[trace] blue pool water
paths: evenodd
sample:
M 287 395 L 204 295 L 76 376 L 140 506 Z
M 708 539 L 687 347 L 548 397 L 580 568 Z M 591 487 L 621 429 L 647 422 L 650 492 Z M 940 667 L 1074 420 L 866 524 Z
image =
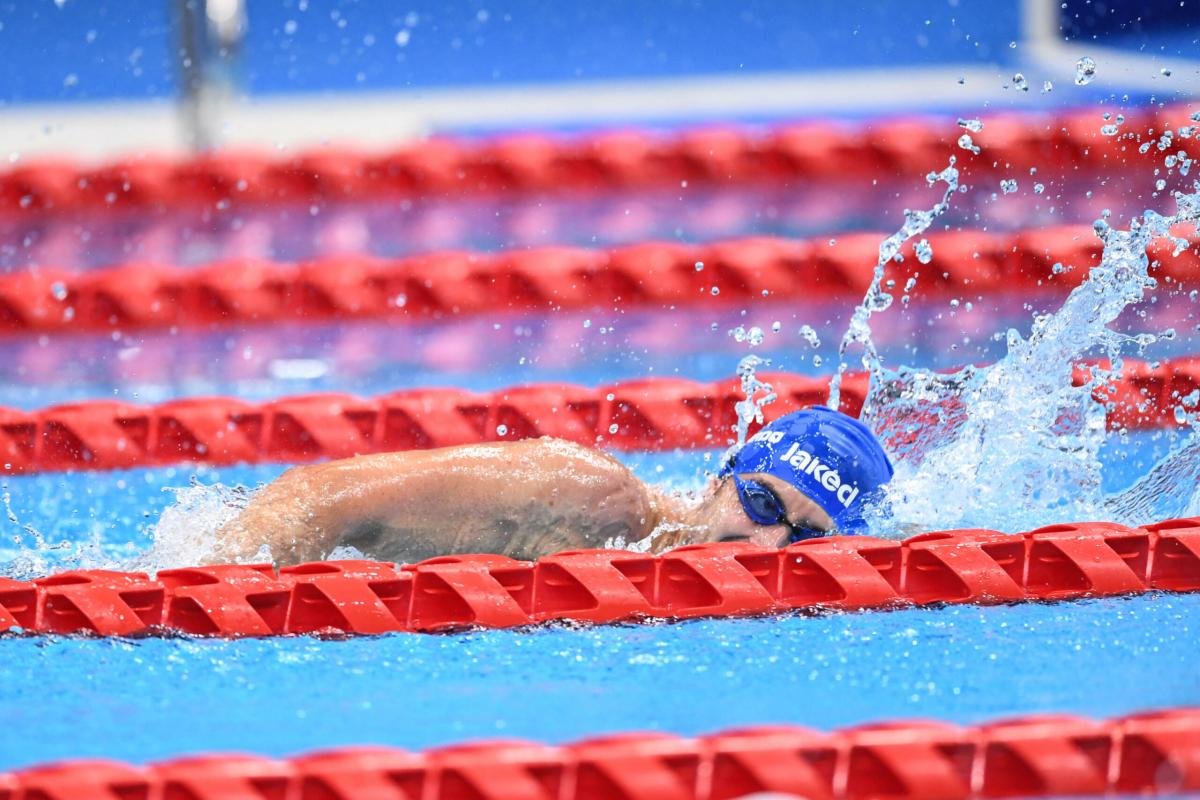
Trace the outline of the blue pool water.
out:
M 1140 597 L 1046 604 L 703 621 L 657 626 L 497 631 L 442 636 L 405 634 L 335 641 L 302 638 L 233 641 L 173 639 L 118 640 L 8 639 L 0 642 L 0 769 L 65 757 L 104 756 L 141 762 L 193 751 L 241 751 L 281 756 L 320 747 L 370 743 L 422 748 L 476 738 L 521 737 L 559 743 L 593 734 L 638 729 L 694 734 L 739 725 L 780 722 L 827 728 L 896 717 L 925 717 L 968 723 L 1022 713 L 1067 712 L 1103 716 L 1200 700 L 1200 595 L 1151 595 Z

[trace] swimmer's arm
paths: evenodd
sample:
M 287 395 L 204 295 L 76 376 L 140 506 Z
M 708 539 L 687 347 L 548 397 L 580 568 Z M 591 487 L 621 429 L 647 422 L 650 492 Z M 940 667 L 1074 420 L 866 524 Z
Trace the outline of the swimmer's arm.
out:
M 468 552 L 493 552 L 525 559 L 571 547 L 598 547 L 611 537 L 642 538 L 659 522 L 654 495 L 620 463 L 598 451 L 559 440 L 543 439 L 366 456 L 293 468 L 259 492 L 244 511 L 218 534 L 225 544 L 220 559 L 251 559 L 264 543 L 277 563 L 295 563 L 322 558 L 338 545 L 352 545 L 370 557 L 408 562 L 437 555 Z

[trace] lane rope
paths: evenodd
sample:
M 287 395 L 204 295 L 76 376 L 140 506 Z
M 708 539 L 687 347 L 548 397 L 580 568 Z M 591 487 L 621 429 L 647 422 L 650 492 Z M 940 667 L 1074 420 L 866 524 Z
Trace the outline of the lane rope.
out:
M 762 238 L 699 244 L 648 242 L 605 250 L 551 247 L 500 253 L 453 251 L 390 259 L 361 255 L 329 256 L 295 264 L 236 258 L 193 268 L 151 263 L 129 263 L 84 273 L 45 267 L 0 277 L 0 333 L 53 333 L 365 319 L 430 320 L 500 312 L 573 310 L 611 306 L 659 308 L 722 305 L 767 297 L 777 299 L 859 298 L 864 294 L 885 233 L 839 234 L 835 248 L 825 239 L 797 240 Z M 944 296 L 958 292 L 968 299 L 1048 288 L 1063 290 L 1076 286 L 1100 256 L 1102 246 L 1089 227 L 1064 226 L 1004 235 L 968 230 L 931 234 L 933 261 L 924 265 L 914 258 L 888 267 L 887 277 L 897 294 Z M 1155 275 L 1169 284 L 1195 281 L 1200 274 L 1200 257 L 1192 247 L 1173 257 L 1166 243 L 1158 241 L 1150 253 Z M 901 291 L 915 277 L 913 289 Z
M 889 119 L 869 125 L 814 121 L 782 126 L 766 131 L 713 127 L 670 133 L 613 131 L 572 138 L 541 134 L 523 134 L 479 142 L 437 138 L 376 155 L 332 147 L 286 156 L 253 152 L 220 152 L 183 160 L 144 156 L 87 167 L 65 158 L 30 161 L 0 172 L 0 213 L 20 214 L 131 209 L 208 209 L 401 197 L 487 196 L 517 193 L 664 189 L 807 180 L 839 180 L 901 173 L 921 175 L 951 154 L 984 170 L 1075 170 L 1118 167 L 1139 157 L 1136 142 L 1099 134 L 1103 122 L 1093 108 L 1054 114 L 1005 114 L 984 118 L 983 154 L 978 157 L 954 145 L 961 131 L 950 118 Z M 1160 130 L 1189 122 L 1186 105 L 1126 110 L 1126 130 Z
M 519 740 L 471 742 L 416 753 L 389 747 L 347 747 L 283 759 L 238 755 L 212 755 L 177 758 L 143 767 L 107 760 L 72 760 L 0 775 L 0 796 L 20 800 L 63 800 L 79 798 L 183 797 L 228 800 L 283 798 L 402 800 L 437 800 L 468 797 L 487 800 L 728 800 L 765 791 L 811 800 L 866 800 L 870 798 L 961 800 L 988 797 L 1027 797 L 1173 795 L 1200 790 L 1200 709 L 1184 708 L 1143 712 L 1101 721 L 1070 715 L 1029 715 L 967 727 L 921 719 L 865 724 L 828 733 L 787 725 L 741 728 L 693 738 L 657 733 L 622 733 L 555 746 Z
M 373 561 L 324 561 L 274 569 L 270 564 L 224 565 L 162 570 L 153 579 L 144 573 L 92 570 L 67 572 L 30 581 L 0 578 L 0 631 L 48 634 L 85 633 L 103 636 L 186 634 L 221 636 L 269 636 L 293 634 L 371 634 L 517 627 L 559 620 L 601 623 L 652 618 L 679 619 L 770 614 L 798 610 L 864 610 L 946 603 L 990 604 L 1200 589 L 1200 517 L 1162 521 L 1135 528 L 1102 521 L 1053 525 L 1016 535 L 978 529 L 924 533 L 901 541 L 864 536 L 837 536 L 803 542 L 779 549 L 732 542 L 686 545 L 656 556 L 619 550 L 571 550 L 528 562 L 497 555 L 444 556 L 405 566 Z
M 527 385 L 480 393 L 451 388 L 411 389 L 369 398 L 341 393 L 299 395 L 255 403 L 231 397 L 191 397 L 148 406 L 98 399 L 28 411 L 0 407 L 0 465 L 7 474 L 150 467 L 176 464 L 295 463 L 361 454 L 550 436 L 616 450 L 665 450 L 727 447 L 736 420 L 735 403 L 744 398 L 738 378 L 709 383 L 678 378 L 652 377 L 593 388 L 564 383 Z M 1121 377 L 1095 396 L 1107 406 L 1110 427 L 1140 429 L 1175 427 L 1180 400 L 1200 388 L 1200 356 L 1150 363 L 1125 360 Z M 759 377 L 773 385 L 779 398 L 766 409 L 772 417 L 827 401 L 829 377 L 766 372 Z M 858 415 L 868 387 L 867 373 L 848 373 L 842 387 L 843 410 Z M 1090 369 L 1081 365 L 1075 372 L 1075 385 L 1087 383 Z

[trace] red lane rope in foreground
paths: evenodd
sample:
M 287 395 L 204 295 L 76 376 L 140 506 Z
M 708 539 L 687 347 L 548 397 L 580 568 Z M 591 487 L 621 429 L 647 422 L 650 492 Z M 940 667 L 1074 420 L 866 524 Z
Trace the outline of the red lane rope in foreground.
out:
M 764 290 L 776 299 L 862 297 L 885 234 L 865 232 L 839 236 L 835 248 L 825 240 L 745 239 L 698 245 L 652 242 L 606 250 L 558 247 L 499 253 L 445 252 L 394 259 L 358 255 L 325 257 L 302 263 L 278 263 L 252 259 L 226 260 L 195 269 L 152 263 L 134 263 L 83 273 L 47 268 L 0 277 L 0 333 L 147 329 L 180 326 L 371 318 L 428 319 L 492 312 L 575 309 L 612 306 L 687 306 L 762 298 Z M 1009 235 L 967 230 L 932 234 L 933 260 L 927 265 L 912 259 L 889 265 L 887 276 L 900 288 L 917 272 L 916 294 L 964 293 L 968 298 L 1045 287 L 1069 288 L 1077 285 L 1100 256 L 1101 245 L 1089 227 L 1066 226 Z M 1165 245 L 1151 251 L 1160 278 L 1183 283 L 1200 277 L 1200 256 L 1192 248 L 1174 258 Z M 1055 263 L 1074 267 L 1055 272 Z
M 741 128 L 707 128 L 666 135 L 647 132 L 609 132 L 575 138 L 526 133 L 478 143 L 437 138 L 375 155 L 332 146 L 295 155 L 225 152 L 184 160 L 140 156 L 87 169 L 65 159 L 29 162 L 0 173 L 0 213 L 87 211 L 128 208 L 163 209 L 320 202 L 329 200 L 617 189 L 666 189 L 772 181 L 834 180 L 901 173 L 923 174 L 952 154 L 983 169 L 1023 170 L 1035 166 L 1044 174 L 1056 168 L 1070 170 L 1112 167 L 1138 157 L 1137 142 L 1098 133 L 1104 123 L 1098 110 L 1087 109 L 1060 114 L 1013 114 L 988 117 L 979 140 L 986 150 L 976 157 L 954 145 L 961 131 L 950 118 L 882 120 L 870 126 L 815 121 L 783 126 L 760 134 Z M 1186 106 L 1126 111 L 1124 130 L 1139 132 L 1188 123 Z
M 363 454 L 548 436 L 624 450 L 667 450 L 725 447 L 736 419 L 735 403 L 744 397 L 737 379 L 708 383 L 672 378 L 646 378 L 595 388 L 566 384 L 536 384 L 480 393 L 451 388 L 406 390 L 372 398 L 332 393 L 295 396 L 257 403 L 226 397 L 187 398 L 146 406 L 103 400 L 60 405 L 33 411 L 0 408 L 0 462 L 9 474 L 62 470 L 132 468 L 194 462 L 212 464 L 298 462 Z M 1157 363 L 1126 361 L 1122 378 L 1097 397 L 1107 404 L 1109 425 L 1116 428 L 1172 427 L 1179 399 L 1200 388 L 1200 356 Z M 761 377 L 773 384 L 779 399 L 767 409 L 773 416 L 826 401 L 829 378 L 769 372 Z M 843 411 L 858 414 L 869 383 L 866 373 L 848 373 L 842 387 Z M 1080 367 L 1074 376 L 1078 386 L 1087 381 L 1087 369 Z
M 729 800 L 764 791 L 810 800 L 969 800 L 986 797 L 1040 797 L 1173 794 L 1200 789 L 1200 709 L 1180 707 L 1100 721 L 1072 715 L 1031 715 L 967 727 L 922 719 L 861 725 L 829 733 L 786 725 L 740 728 L 691 739 L 662 733 L 624 733 L 553 746 L 519 740 L 486 741 L 449 746 L 418 753 L 387 747 L 340 748 L 281 760 L 242 755 L 186 756 L 141 768 L 114 761 L 82 760 L 39 766 L 0 777 L 0 800 L 111 800 L 185 798 L 209 800 L 458 800 Z
M 27 582 L 0 578 L 0 630 L 108 635 L 156 634 L 166 631 L 218 636 L 263 636 L 317 633 L 367 634 L 440 631 L 469 627 L 506 628 L 562 619 L 601 623 L 650 617 L 674 619 L 762 614 L 804 609 L 872 609 L 936 603 L 991 603 L 1121 595 L 1155 590 L 1186 591 L 1200 590 L 1200 517 L 1130 528 L 1106 522 L 1053 525 L 1018 535 L 979 529 L 926 533 L 902 541 L 841 536 L 803 542 L 781 550 L 742 543 L 687 545 L 657 556 L 617 550 L 572 550 L 527 562 L 496 555 L 445 556 L 406 566 L 367 561 L 314 562 L 275 570 L 269 565 L 227 565 L 163 570 L 153 579 L 144 574 L 97 570 L 68 572 Z

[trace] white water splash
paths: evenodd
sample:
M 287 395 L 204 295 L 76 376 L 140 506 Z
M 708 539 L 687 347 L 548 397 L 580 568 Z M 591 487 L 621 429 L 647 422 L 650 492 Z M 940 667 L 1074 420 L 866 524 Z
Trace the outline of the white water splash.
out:
M 136 558 L 130 568 L 150 572 L 184 565 L 237 562 L 234 554 L 226 552 L 217 531 L 236 517 L 258 491 L 241 486 L 229 487 L 219 483 L 207 485 L 194 480 L 188 487 L 169 487 L 164 490 L 174 494 L 175 501 L 165 508 L 160 518 L 151 531 L 153 540 L 150 548 Z M 272 562 L 270 551 L 265 546 L 250 559 L 241 559 L 242 563 Z
M 893 520 L 930 529 L 978 526 L 1020 531 L 1039 517 L 1058 519 L 1105 519 L 1139 525 L 1166 514 L 1195 513 L 1199 502 L 1200 444 L 1194 431 L 1130 489 L 1112 498 L 1103 494 L 1100 450 L 1108 438 L 1105 408 L 1093 395 L 1120 375 L 1122 352 L 1136 346 L 1140 351 L 1159 338 L 1151 333 L 1130 337 L 1109 327 L 1128 306 L 1140 303 L 1157 284 L 1149 274 L 1148 245 L 1162 237 L 1187 246 L 1169 233 L 1170 226 L 1200 219 L 1200 183 L 1193 195 L 1176 194 L 1178 212 L 1169 218 L 1148 210 L 1132 221 L 1128 230 L 1115 230 L 1101 219 L 1094 227 L 1104 246 L 1102 259 L 1055 313 L 1035 317 L 1028 338 L 1011 329 L 1007 337 L 1008 355 L 986 368 L 969 367 L 949 375 L 908 368 L 888 370 L 871 358 L 872 383 L 862 417 L 883 438 L 896 463 L 896 474 L 887 492 Z M 1073 386 L 1076 365 L 1101 355 L 1112 359 L 1111 369 L 1092 368 L 1087 384 Z
M 745 442 L 750 423 L 763 423 L 763 408 L 777 399 L 773 386 L 758 379 L 757 371 L 760 367 L 769 366 L 771 362 L 754 354 L 750 354 L 742 358 L 737 367 L 737 374 L 740 379 L 744 398 L 735 404 L 737 419 L 735 426 L 736 442 L 733 446 L 734 451 Z
M 905 242 L 924 233 L 934 221 L 948 210 L 950 202 L 959 185 L 959 171 L 954 167 L 956 158 L 950 157 L 948 166 L 940 172 L 930 172 L 925 179 L 931 187 L 943 182 L 946 186 L 941 200 L 928 210 L 904 209 L 905 221 L 899 230 L 881 242 L 871 282 L 862 302 L 856 307 L 838 349 L 839 357 L 838 370 L 831 383 L 828 404 L 833 409 L 839 409 L 841 383 L 848 366 L 846 355 L 850 348 L 856 345 L 862 348 L 862 365 L 873 374 L 882 367 L 878 353 L 871 336 L 870 317 L 889 308 L 895 298 L 882 288 L 886 266 L 894 260 L 901 260 L 901 249 Z M 931 249 L 928 255 L 932 258 Z

